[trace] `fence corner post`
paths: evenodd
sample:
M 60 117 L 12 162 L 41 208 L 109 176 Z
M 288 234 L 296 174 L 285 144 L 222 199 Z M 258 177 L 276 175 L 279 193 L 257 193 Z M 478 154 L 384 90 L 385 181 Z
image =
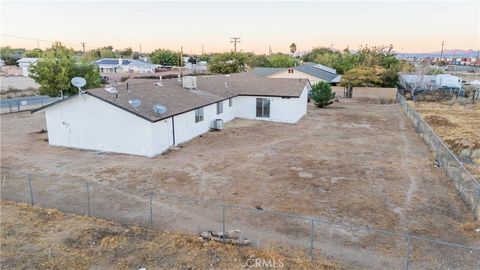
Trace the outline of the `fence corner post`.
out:
M 33 207 L 34 203 L 33 190 L 32 188 L 31 175 L 29 172 L 28 174 L 29 189 L 30 193 L 31 204 Z
M 152 198 L 152 192 L 150 192 L 149 195 L 149 202 L 150 218 L 150 225 L 153 229 L 153 213 Z
M 226 219 L 226 204 L 222 204 L 222 239 L 225 243 L 225 227 L 226 223 L 225 225 Z
M 89 218 L 91 215 L 90 197 L 89 186 L 88 180 L 86 183 L 87 202 L 88 216 Z
M 407 253 L 405 263 L 405 270 L 409 270 L 410 268 L 410 260 L 412 249 L 412 240 L 410 234 L 407 234 Z
M 310 258 L 312 262 L 314 259 L 314 221 L 315 220 L 311 219 L 311 231 L 310 248 Z

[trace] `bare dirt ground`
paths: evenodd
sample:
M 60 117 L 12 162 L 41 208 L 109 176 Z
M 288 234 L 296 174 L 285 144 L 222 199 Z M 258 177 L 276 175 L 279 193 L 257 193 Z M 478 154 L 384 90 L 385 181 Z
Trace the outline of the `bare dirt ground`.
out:
M 450 148 L 464 163 L 476 178 L 480 180 L 480 103 L 470 104 L 472 103 L 462 104 L 455 102 L 420 102 L 414 103 L 410 102 L 417 112 L 421 113 L 424 118 L 427 122 Z
M 39 132 L 46 127 L 43 113 L 34 114 L 22 113 L 1 116 L 1 166 L 14 169 L 18 173 L 48 174 L 34 178 L 34 189 L 47 191 L 35 197 L 53 207 L 70 199 L 72 204 L 85 201 L 83 179 L 122 193 L 98 192 L 94 200 L 94 215 L 128 218 L 138 217 L 138 212 L 148 213 L 148 192 L 162 192 L 174 194 L 181 200 L 174 202 L 156 198 L 154 214 L 157 222 L 168 228 L 184 231 L 209 228 L 212 220 L 218 223 L 221 208 L 186 203 L 190 198 L 241 205 L 268 210 L 277 210 L 349 224 L 373 227 L 386 230 L 412 233 L 461 244 L 479 246 L 480 234 L 474 231 L 479 225 L 473 221 L 472 215 L 451 182 L 440 169 L 434 167 L 433 156 L 423 141 L 415 132 L 410 121 L 405 117 L 398 104 L 382 105 L 343 100 L 325 109 L 317 109 L 309 104 L 308 113 L 299 123 L 293 125 L 237 119 L 227 124 L 223 131 L 209 133 L 184 144 L 180 150 L 170 152 L 153 159 L 119 154 L 111 154 L 52 147 L 47 144 L 47 134 Z M 255 232 L 262 228 L 262 232 L 252 238 L 268 235 L 275 239 L 290 236 L 303 243 L 308 243 L 309 234 L 303 234 L 311 225 L 268 216 L 255 220 L 245 213 L 229 210 L 227 220 L 237 220 L 242 216 L 247 217 L 228 228 Z M 382 243 L 381 237 L 360 237 L 352 232 L 331 233 L 331 228 L 321 228 L 317 223 L 318 244 L 336 258 L 352 255 L 357 260 L 363 260 L 369 253 L 357 253 L 367 246 Z M 355 242 L 360 245 L 355 252 L 330 245 L 348 234 L 350 238 L 341 244 Z M 394 253 L 397 257 L 395 262 L 403 267 L 404 257 L 398 252 L 386 250 L 367 259 L 376 261 Z M 371 260 L 359 268 L 373 265 Z M 82 183 L 77 190 L 72 187 L 77 183 Z M 2 193 L 3 197 L 9 190 L 4 187 Z M 389 261 L 380 267 L 389 268 Z
M 26 204 L 19 204 L 1 200 L 1 243 L 2 255 L 0 261 L 0 268 L 5 269 L 66 269 L 74 267 L 76 269 L 139 269 L 145 267 L 149 269 L 244 269 L 246 265 L 253 265 L 255 259 L 260 259 L 281 265 L 286 269 L 336 269 L 335 265 L 328 263 L 318 263 L 312 264 L 303 252 L 294 249 L 278 251 L 273 249 L 265 249 L 261 250 L 246 246 L 241 247 L 210 241 L 205 241 L 194 235 L 149 230 L 136 227 L 129 227 L 99 219 L 62 213 L 57 210 L 32 207 Z

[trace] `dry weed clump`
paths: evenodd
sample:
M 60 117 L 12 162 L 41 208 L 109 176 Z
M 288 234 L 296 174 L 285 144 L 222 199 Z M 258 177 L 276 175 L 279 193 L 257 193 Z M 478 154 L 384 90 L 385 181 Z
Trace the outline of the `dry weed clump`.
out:
M 90 269 L 94 268 L 109 269 L 138 269 L 144 267 L 148 269 L 245 269 L 247 259 L 258 258 L 264 260 L 281 261 L 285 269 L 337 269 L 334 264 L 318 260 L 312 263 L 305 252 L 297 249 L 274 246 L 260 249 L 249 246 L 243 247 L 225 244 L 214 241 L 205 241 L 194 235 L 151 230 L 138 227 L 129 227 L 99 219 L 66 214 L 54 209 L 45 209 L 28 205 L 23 203 L 19 204 L 7 201 L 1 201 L 2 218 L 1 223 L 2 256 L 1 269 L 72 269 Z

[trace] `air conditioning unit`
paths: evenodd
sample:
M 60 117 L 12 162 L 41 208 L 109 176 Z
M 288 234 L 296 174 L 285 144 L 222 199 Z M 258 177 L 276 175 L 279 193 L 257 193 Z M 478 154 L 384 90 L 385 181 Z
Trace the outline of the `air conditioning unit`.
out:
M 218 130 L 222 130 L 223 128 L 223 120 L 221 119 L 216 119 L 212 121 L 212 129 Z

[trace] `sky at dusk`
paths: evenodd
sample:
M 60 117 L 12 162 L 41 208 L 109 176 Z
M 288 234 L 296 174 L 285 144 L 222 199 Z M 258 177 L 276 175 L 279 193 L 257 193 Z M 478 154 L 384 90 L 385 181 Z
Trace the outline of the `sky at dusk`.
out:
M 233 47 L 229 40 L 232 36 L 241 37 L 240 50 L 267 54 L 270 46 L 273 52 L 288 52 L 290 43 L 295 42 L 299 51 L 307 51 L 317 46 L 356 49 L 361 45 L 393 45 L 397 52 L 428 52 L 441 50 L 441 41 L 445 39 L 445 49 L 469 49 L 478 50 L 480 46 L 480 1 L 465 2 L 461 1 L 437 2 L 400 1 L 368 2 L 364 1 L 306 2 L 188 2 L 89 1 L 85 2 L 67 1 L 47 2 L 1 1 L 1 46 L 24 47 L 29 49 L 37 47 L 44 48 L 51 45 L 50 41 L 58 40 L 78 50 L 82 49 L 80 42 L 86 42 L 86 50 L 109 45 L 117 49 L 128 47 L 139 50 L 141 46 L 143 52 L 149 52 L 157 48 L 179 50 L 181 46 L 186 53 L 202 53 L 202 44 L 205 52 L 230 51 Z M 42 41 L 23 39 L 17 37 L 38 39 Z

